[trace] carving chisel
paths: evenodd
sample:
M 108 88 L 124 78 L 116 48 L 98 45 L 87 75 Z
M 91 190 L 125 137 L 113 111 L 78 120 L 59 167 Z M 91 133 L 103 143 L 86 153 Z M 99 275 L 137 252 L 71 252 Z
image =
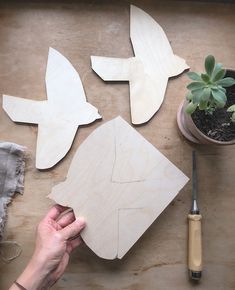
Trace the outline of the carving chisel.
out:
M 192 206 L 190 212 L 188 216 L 189 229 L 188 238 L 188 263 L 189 275 L 191 279 L 196 280 L 200 280 L 202 273 L 202 244 L 201 221 L 202 217 L 200 213 L 197 202 L 197 178 L 196 159 L 196 155 L 194 150 L 192 153 Z

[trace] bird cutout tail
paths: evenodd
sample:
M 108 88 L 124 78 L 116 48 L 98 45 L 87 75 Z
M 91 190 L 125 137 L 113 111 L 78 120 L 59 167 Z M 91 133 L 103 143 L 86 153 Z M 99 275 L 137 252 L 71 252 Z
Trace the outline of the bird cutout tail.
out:
M 163 101 L 167 85 L 168 77 L 167 75 L 162 73 L 158 73 L 157 76 L 147 70 L 142 61 L 138 57 L 134 57 L 132 62 L 130 74 L 131 74 L 130 87 L 130 97 L 131 111 L 132 123 L 136 125 L 141 124 L 148 122 L 159 109 Z
M 159 109 L 163 101 L 168 79 L 165 75 L 158 79 L 154 79 L 148 74 L 145 71 L 142 64 L 138 61 L 132 66 L 133 76 L 132 80 L 130 82 L 130 97 L 131 113 L 132 123 L 136 125 L 141 124 L 148 122 Z
M 49 127 L 47 122 L 43 123 L 39 123 L 38 128 L 37 150 L 36 161 L 36 168 L 41 169 L 47 169 L 52 167 L 56 164 L 66 155 L 72 144 L 75 135 L 79 125 L 72 124 L 68 124 L 68 122 L 59 122 L 61 123 L 55 122 L 53 125 L 53 119 Z M 54 149 L 56 145 L 56 150 Z
M 4 95 L 3 96 L 3 109 L 14 122 L 18 122 L 36 124 L 40 122 L 42 115 L 43 110 L 45 107 L 46 101 L 37 101 L 20 98 L 12 96 Z

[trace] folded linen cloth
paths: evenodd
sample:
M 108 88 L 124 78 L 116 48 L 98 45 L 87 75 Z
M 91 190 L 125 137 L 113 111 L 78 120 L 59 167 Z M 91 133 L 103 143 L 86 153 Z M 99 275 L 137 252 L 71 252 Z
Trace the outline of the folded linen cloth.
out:
M 12 198 L 16 192 L 22 194 L 23 194 L 24 185 L 23 184 L 24 179 L 25 159 L 25 150 L 26 148 L 17 144 L 13 143 L 6 142 L 2 142 L 0 145 L 0 242 L 3 238 L 3 233 L 7 218 L 7 205 L 11 202 Z

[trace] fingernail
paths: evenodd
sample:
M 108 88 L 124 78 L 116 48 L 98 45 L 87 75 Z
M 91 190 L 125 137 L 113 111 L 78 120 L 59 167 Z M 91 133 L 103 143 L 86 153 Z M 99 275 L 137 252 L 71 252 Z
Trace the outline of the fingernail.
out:
M 77 220 L 76 221 L 83 227 L 86 225 L 85 219 L 83 217 L 79 217 L 75 219 Z

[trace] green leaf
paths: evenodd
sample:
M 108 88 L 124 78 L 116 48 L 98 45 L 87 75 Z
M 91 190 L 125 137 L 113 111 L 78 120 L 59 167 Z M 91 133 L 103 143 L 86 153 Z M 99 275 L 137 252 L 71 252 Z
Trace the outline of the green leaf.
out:
M 235 122 L 235 112 L 234 112 L 231 117 L 231 121 L 234 122 Z
M 224 92 L 225 91 L 218 88 L 218 91 L 222 93 L 224 95 L 225 95 L 226 101 L 227 103 L 227 98 L 226 91 Z
M 203 94 L 203 88 L 197 90 L 193 90 L 192 93 L 192 100 L 194 104 L 197 103 L 197 105 L 200 101 Z
M 199 103 L 199 109 L 201 110 L 205 110 L 207 107 L 207 101 L 200 100 L 202 101 Z
M 191 102 L 186 106 L 185 111 L 185 112 L 191 115 L 196 109 L 198 105 L 199 104 L 195 104 Z
M 235 112 L 235 104 L 231 106 L 226 110 L 229 112 Z
M 208 55 L 205 60 L 205 68 L 208 75 L 211 76 L 215 66 L 215 60 L 214 56 L 210 55 Z
M 192 96 L 191 92 L 188 92 L 186 95 L 186 100 L 191 101 L 192 101 L 193 96 Z
M 204 87 L 206 85 L 202 82 L 191 82 L 187 87 L 187 89 L 192 90 L 190 91 L 200 89 Z
M 235 79 L 234 79 L 230 77 L 225 77 L 227 78 L 222 79 L 217 82 L 217 84 L 223 87 L 229 87 L 235 84 Z
M 209 88 L 204 88 L 202 98 L 201 96 L 202 101 L 204 101 L 208 102 L 211 94 L 211 89 Z
M 224 77 L 226 73 L 227 72 L 223 69 L 222 69 L 218 71 L 217 74 L 216 73 L 213 79 L 213 82 L 215 82 L 223 78 L 224 78 Z
M 201 74 L 201 78 L 204 82 L 208 83 L 210 80 L 210 76 L 206 74 Z
M 221 108 L 225 106 L 227 99 L 226 95 L 221 91 L 219 90 L 212 89 L 212 95 L 214 99 L 217 106 L 217 107 Z
M 194 72 L 188 72 L 187 75 L 189 78 L 195 81 L 201 81 L 201 78 L 199 74 Z
M 209 105 L 206 110 L 206 113 L 210 115 L 214 115 L 213 114 L 215 110 L 216 109 L 212 106 L 214 105 Z
M 226 89 L 219 85 L 218 84 L 217 88 L 222 91 L 226 94 Z
M 212 80 L 214 77 L 218 72 L 219 71 L 222 69 L 222 64 L 220 63 L 219 63 L 215 64 L 215 65 L 211 78 L 212 76 Z

